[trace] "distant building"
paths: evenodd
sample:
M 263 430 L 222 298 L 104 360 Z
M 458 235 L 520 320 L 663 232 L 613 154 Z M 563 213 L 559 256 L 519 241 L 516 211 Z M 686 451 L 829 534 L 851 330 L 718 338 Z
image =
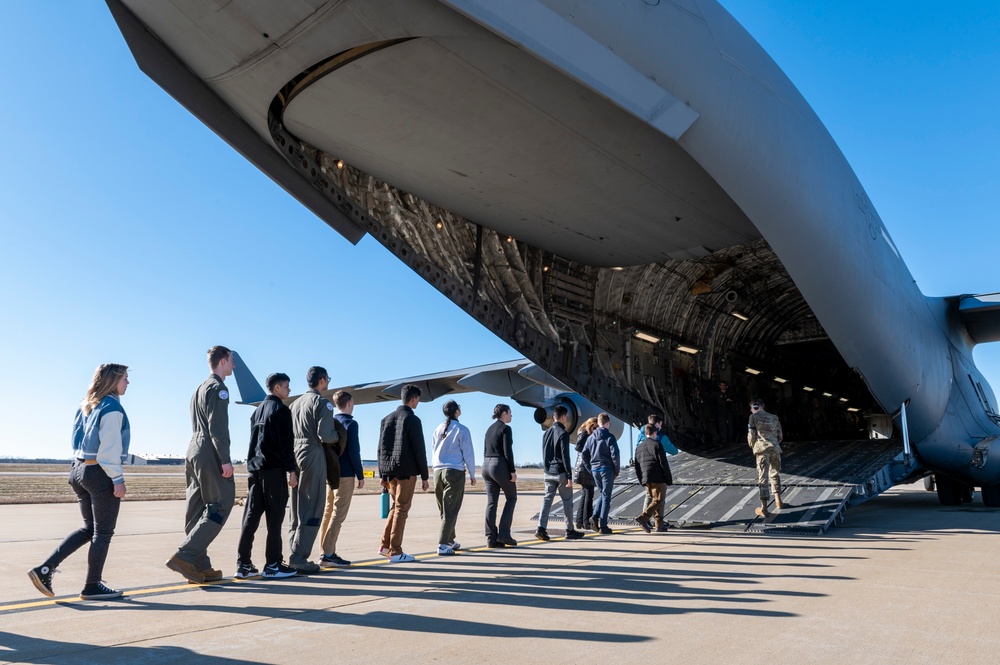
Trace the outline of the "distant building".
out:
M 180 466 L 185 464 L 186 457 L 178 455 L 159 455 L 144 454 L 140 455 L 129 455 L 126 464 L 135 465 L 167 465 Z

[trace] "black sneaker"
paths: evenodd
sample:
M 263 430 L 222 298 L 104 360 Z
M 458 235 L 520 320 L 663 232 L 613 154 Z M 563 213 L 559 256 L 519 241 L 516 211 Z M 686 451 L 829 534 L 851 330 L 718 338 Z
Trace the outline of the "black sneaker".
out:
M 52 589 L 52 576 L 59 571 L 44 565 L 28 570 L 29 578 L 39 592 L 48 597 L 54 597 L 54 593 Z
M 247 563 L 240 563 L 237 567 L 234 577 L 238 579 L 247 579 L 260 576 L 260 572 L 253 564 Z
M 600 523 L 598 517 L 594 516 L 595 517 L 591 517 L 590 522 L 591 530 L 596 532 L 600 531 Z
M 608 527 L 603 527 L 599 529 L 599 533 L 603 535 L 610 535 L 614 533 L 614 531 Z
M 644 518 L 640 516 L 633 520 L 647 533 L 652 533 L 652 527 L 648 519 Z
M 584 538 L 584 534 L 580 531 L 574 530 L 567 530 L 565 537 L 568 540 L 573 540 L 580 539 Z
M 344 559 L 335 553 L 329 555 L 323 554 L 320 559 L 319 564 L 322 568 L 342 568 L 351 566 L 351 562 Z
M 86 584 L 80 595 L 81 600 L 98 600 L 119 598 L 123 596 L 123 592 L 108 587 L 102 582 Z
M 507 536 L 499 536 L 496 541 L 508 547 L 516 547 L 518 543 L 513 537 Z
M 507 546 L 503 543 L 499 541 L 490 541 L 486 544 L 488 548 L 495 548 L 499 549 Z
M 549 541 L 551 537 L 547 534 L 547 530 L 544 528 L 538 527 L 534 535 L 536 539 L 544 541 Z
M 262 575 L 263 579 L 282 579 L 296 576 L 299 572 L 294 568 L 290 567 L 281 562 L 277 562 L 275 563 L 267 564 L 264 568 Z

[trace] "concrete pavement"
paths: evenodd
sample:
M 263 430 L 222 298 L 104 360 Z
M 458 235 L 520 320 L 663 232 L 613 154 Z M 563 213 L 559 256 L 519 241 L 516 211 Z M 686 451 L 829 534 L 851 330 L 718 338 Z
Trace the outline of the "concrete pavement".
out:
M 511 550 L 477 550 L 450 557 L 427 556 L 412 564 L 389 565 L 375 555 L 382 523 L 378 514 L 379 496 L 358 496 L 342 532 L 340 554 L 360 565 L 309 577 L 278 581 L 232 581 L 210 586 L 189 585 L 162 565 L 181 539 L 182 502 L 126 502 L 104 574 L 109 584 L 130 591 L 122 601 L 84 602 L 76 599 L 85 574 L 85 549 L 64 563 L 55 579 L 55 603 L 36 593 L 24 573 L 43 559 L 79 519 L 72 504 L 0 506 L 4 531 L 0 545 L 5 572 L 0 578 L 0 661 L 39 663 L 266 663 L 471 662 L 566 663 L 665 660 L 687 663 L 885 663 L 994 663 L 1000 642 L 992 614 L 1000 599 L 1000 566 L 997 562 L 1000 511 L 979 507 L 943 508 L 932 494 L 906 486 L 848 511 L 846 524 L 822 537 L 783 538 L 690 531 L 648 534 L 636 530 L 578 541 L 532 542 L 530 518 L 541 504 L 538 492 L 520 496 L 515 523 L 521 546 Z M 435 551 L 438 520 L 433 495 L 416 496 L 403 547 L 413 555 Z M 483 494 L 466 495 L 457 536 L 466 548 L 482 548 Z M 239 528 L 239 507 L 211 550 L 214 564 L 232 576 Z M 256 542 L 261 566 L 264 525 Z

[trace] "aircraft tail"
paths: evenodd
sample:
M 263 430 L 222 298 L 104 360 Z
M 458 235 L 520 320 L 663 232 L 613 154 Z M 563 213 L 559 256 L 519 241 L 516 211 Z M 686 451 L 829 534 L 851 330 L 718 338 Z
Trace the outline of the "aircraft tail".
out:
M 234 361 L 234 376 L 240 393 L 241 401 L 236 402 L 240 404 L 256 404 L 263 401 L 267 396 L 266 391 L 254 377 L 246 364 L 235 350 L 232 353 Z

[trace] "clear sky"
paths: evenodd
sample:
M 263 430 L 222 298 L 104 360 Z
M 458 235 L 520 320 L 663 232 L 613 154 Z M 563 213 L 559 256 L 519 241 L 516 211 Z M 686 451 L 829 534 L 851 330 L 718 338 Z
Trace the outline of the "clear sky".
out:
M 304 371 L 314 363 L 326 366 L 337 384 L 356 384 L 513 359 L 520 355 L 467 316 L 368 237 L 353 247 L 277 187 L 139 72 L 103 2 L 4 1 L 8 30 L 0 44 L 0 126 L 5 128 L 0 169 L 0 364 L 8 377 L 0 385 L 0 456 L 68 457 L 70 420 L 98 363 L 127 363 L 132 383 L 124 403 L 133 426 L 132 451 L 183 455 L 190 435 L 188 404 L 191 393 L 207 374 L 204 351 L 214 343 L 238 349 L 258 378 L 276 370 L 291 374 L 293 393 L 305 390 Z M 1000 79 L 1000 6 L 994 3 L 852 2 L 729 0 L 723 3 L 774 58 L 810 102 L 851 163 L 920 286 L 928 296 L 998 291 L 996 206 L 1000 192 Z M 518 461 L 537 461 L 540 433 L 527 409 L 515 406 L 513 423 Z M 478 448 L 496 397 L 458 396 Z M 392 406 L 358 407 L 364 458 L 374 458 L 378 421 Z M 234 456 L 244 457 L 250 408 L 231 407 Z M 1000 348 L 977 347 L 976 360 L 995 387 L 1000 388 Z M 428 433 L 441 420 L 438 402 L 418 408 Z

